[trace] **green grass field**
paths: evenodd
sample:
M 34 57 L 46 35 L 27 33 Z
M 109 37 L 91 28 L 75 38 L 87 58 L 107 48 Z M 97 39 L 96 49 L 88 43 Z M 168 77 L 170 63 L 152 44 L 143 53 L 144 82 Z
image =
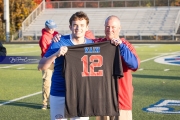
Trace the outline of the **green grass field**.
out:
M 134 44 L 134 45 L 141 60 L 141 64 L 139 70 L 133 73 L 134 98 L 133 101 L 133 120 L 180 120 L 180 65 L 171 65 L 158 63 L 154 61 L 155 58 L 159 58 L 162 56 L 175 55 L 180 57 L 180 44 Z M 0 120 L 49 120 L 50 118 L 49 110 L 41 110 L 41 91 L 42 85 L 41 72 L 37 70 L 37 64 L 5 64 L 7 65 L 0 64 Z M 36 44 L 5 44 L 4 46 L 7 48 L 8 56 L 40 56 L 40 47 Z M 152 105 L 158 102 L 163 99 L 166 100 L 178 100 L 175 102 L 169 102 L 158 107 Z M 141 109 L 149 107 L 155 108 L 160 112 L 146 112 Z M 91 117 L 91 120 L 94 120 L 94 117 Z M 169 114 L 165 114 L 164 111 L 168 113 Z M 171 108 L 169 110 L 166 108 Z

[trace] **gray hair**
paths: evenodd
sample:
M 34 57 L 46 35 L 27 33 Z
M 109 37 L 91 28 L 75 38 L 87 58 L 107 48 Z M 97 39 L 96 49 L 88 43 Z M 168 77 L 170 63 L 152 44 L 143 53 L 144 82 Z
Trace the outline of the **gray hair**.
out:
M 113 18 L 116 18 L 119 22 L 121 26 L 120 20 L 117 16 L 113 15 L 112 15 L 110 16 L 107 18 L 106 17 L 105 23 L 106 25 L 106 22 Z

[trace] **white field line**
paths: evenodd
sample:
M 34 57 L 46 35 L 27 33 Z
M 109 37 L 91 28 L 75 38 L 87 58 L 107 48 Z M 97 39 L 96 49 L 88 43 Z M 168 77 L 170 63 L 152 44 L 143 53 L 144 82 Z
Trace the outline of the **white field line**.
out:
M 18 69 L 18 70 L 26 68 L 24 67 L 20 67 L 16 69 Z
M 25 65 L 23 64 L 17 64 L 13 65 L 1 67 L 0 68 L 8 68 L 16 66 Z
M 169 71 L 171 69 L 164 69 L 164 71 Z
M 176 51 L 178 52 L 168 53 L 167 53 L 157 56 L 144 60 L 141 61 L 141 63 L 154 59 L 159 57 L 171 54 L 180 53 L 180 51 Z
M 27 98 L 32 96 L 37 95 L 42 93 L 42 91 L 28 95 L 18 98 L 5 102 L 0 104 L 0 106 L 14 102 L 22 99 Z M 170 53 L 168 53 L 154 57 L 141 61 L 141 63 L 146 62 L 148 61 L 156 58 L 159 57 L 166 55 L 173 54 L 180 52 L 179 50 L 178 52 Z
M 38 52 L 38 50 L 34 51 L 26 52 L 22 52 L 10 53 L 7 55 L 18 54 L 22 54 L 27 53 Z
M 3 105 L 11 103 L 22 99 L 27 98 L 32 96 L 37 95 L 42 93 L 42 91 L 39 92 L 31 94 L 18 98 L 5 102 L 0 104 L 0 106 L 4 106 Z

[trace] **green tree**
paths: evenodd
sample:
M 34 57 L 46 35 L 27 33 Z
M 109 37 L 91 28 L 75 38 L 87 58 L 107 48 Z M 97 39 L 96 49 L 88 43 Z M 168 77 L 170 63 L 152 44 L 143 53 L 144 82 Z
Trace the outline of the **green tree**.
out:
M 9 0 L 9 4 L 10 24 L 10 35 L 11 35 L 18 31 L 21 27 L 22 22 L 23 22 L 30 13 L 36 8 L 38 4 L 37 4 L 32 0 Z M 5 40 L 5 29 L 4 24 L 5 26 L 4 19 L 4 5 L 3 0 L 0 0 L 0 40 Z
M 34 1 L 30 0 L 9 0 L 11 1 L 10 4 L 10 16 L 11 32 L 13 33 L 19 30 L 21 27 L 22 22 L 24 21 L 26 17 L 28 17 L 29 14 L 35 9 L 37 5 Z
M 3 14 L 3 0 L 0 0 L 0 41 L 5 39 L 4 33 L 5 35 L 4 30 L 3 17 L 4 17 Z
M 178 6 L 180 6 L 180 0 L 172 0 L 171 5 Z

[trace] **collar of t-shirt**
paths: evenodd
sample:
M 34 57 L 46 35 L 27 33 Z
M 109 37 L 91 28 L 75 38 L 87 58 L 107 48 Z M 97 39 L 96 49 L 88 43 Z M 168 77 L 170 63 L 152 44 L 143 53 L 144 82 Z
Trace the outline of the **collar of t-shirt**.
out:
M 77 44 L 73 42 L 72 38 L 72 34 L 70 34 L 70 38 L 71 42 L 75 45 L 77 45 Z M 85 44 L 86 42 L 86 38 L 84 38 L 85 40 Z

